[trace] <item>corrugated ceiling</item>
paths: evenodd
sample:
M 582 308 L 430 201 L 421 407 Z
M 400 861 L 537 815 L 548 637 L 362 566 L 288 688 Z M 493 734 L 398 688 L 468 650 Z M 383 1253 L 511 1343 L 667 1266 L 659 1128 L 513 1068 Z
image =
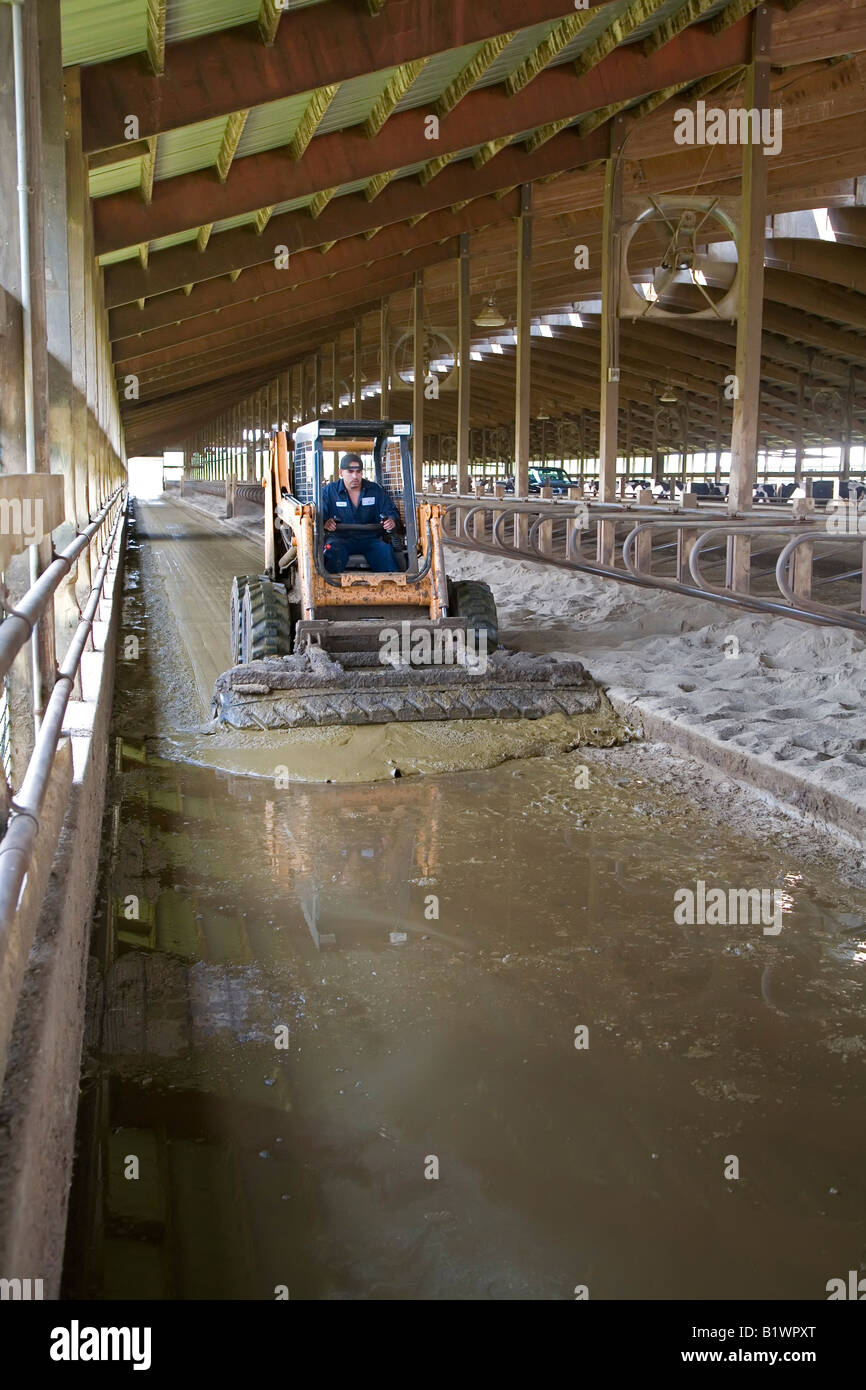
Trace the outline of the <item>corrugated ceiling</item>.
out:
M 74 64 L 102 62 L 144 50 L 146 46 L 146 28 L 147 0 L 61 0 L 62 51 L 64 64 Z

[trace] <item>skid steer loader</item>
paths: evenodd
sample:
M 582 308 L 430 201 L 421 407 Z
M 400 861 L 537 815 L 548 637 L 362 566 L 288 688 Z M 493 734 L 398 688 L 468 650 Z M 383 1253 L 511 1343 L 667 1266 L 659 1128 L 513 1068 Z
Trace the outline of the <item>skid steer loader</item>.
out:
M 214 684 L 214 718 L 236 728 L 278 729 L 320 725 L 479 718 L 538 718 L 552 713 L 577 714 L 596 708 L 600 692 L 579 663 L 530 656 L 498 649 L 498 622 L 493 594 L 484 582 L 449 580 L 443 558 L 442 505 L 416 501 L 407 422 L 314 420 L 296 431 L 291 462 L 285 432 L 274 432 L 264 476 L 264 565 L 262 574 L 237 576 L 232 587 L 229 624 L 232 665 Z M 386 489 L 402 520 L 390 535 L 371 527 L 394 547 L 396 573 L 375 573 L 358 558 L 341 573 L 329 573 L 324 561 L 325 530 L 321 504 L 324 487 L 344 450 L 366 456 L 365 473 Z

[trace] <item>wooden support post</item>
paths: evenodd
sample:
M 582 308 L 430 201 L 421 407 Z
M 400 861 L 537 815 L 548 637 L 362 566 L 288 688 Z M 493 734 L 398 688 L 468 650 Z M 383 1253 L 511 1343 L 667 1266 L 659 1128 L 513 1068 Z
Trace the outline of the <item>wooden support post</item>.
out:
M 353 418 L 359 420 L 363 417 L 362 394 L 362 322 L 359 318 L 354 324 L 353 341 Z
M 619 115 L 612 124 L 609 156 L 606 160 L 602 241 L 602 300 L 600 366 L 599 502 L 611 502 L 615 499 L 618 443 L 619 378 L 620 371 L 619 354 L 620 225 L 622 214 L 622 145 L 625 134 L 625 120 Z M 598 525 L 597 562 L 611 567 L 614 561 L 615 522 L 601 520 Z
M 389 420 L 391 411 L 390 392 L 390 300 L 386 297 L 381 300 L 380 315 L 380 335 L 379 350 L 380 384 L 381 388 L 380 401 L 380 420 Z
M 335 339 L 331 344 L 330 353 L 330 366 L 329 371 L 331 387 L 331 419 L 337 419 L 339 415 L 338 398 L 339 391 L 337 363 L 337 344 Z
M 424 434 L 424 280 L 423 271 L 416 271 L 414 276 L 413 291 L 413 469 L 415 486 L 419 491 L 423 486 Z
M 317 420 L 321 414 L 321 354 L 318 349 L 314 354 L 313 363 L 314 416 Z
M 470 460 L 470 391 L 471 349 L 471 314 L 469 236 L 464 232 L 459 240 L 458 281 L 458 364 L 457 479 L 458 493 L 468 489 Z
M 690 556 L 700 532 L 680 527 L 677 531 L 676 575 L 678 582 L 692 585 L 693 581 L 689 565 Z
M 796 485 L 802 481 L 802 469 L 804 453 L 804 424 L 805 402 L 805 386 L 803 374 L 799 373 L 798 381 L 796 431 L 794 480 Z
M 814 550 L 814 545 L 811 541 L 798 546 L 793 553 L 791 584 L 792 590 L 798 599 L 811 599 Z
M 516 499 L 529 496 L 530 431 L 532 256 L 532 184 L 523 183 L 520 192 L 520 215 L 518 223 L 516 357 L 514 473 Z M 516 512 L 514 520 L 514 542 L 520 548 L 528 543 L 529 516 Z
M 751 509 L 756 480 L 760 401 L 765 232 L 768 161 L 763 145 L 749 142 L 743 145 L 741 237 L 739 252 L 739 289 L 735 371 L 739 393 L 733 403 L 732 453 L 728 510 L 730 515 L 743 514 Z M 761 4 L 752 16 L 751 60 L 747 69 L 743 104 L 747 110 L 766 111 L 770 106 L 770 9 Z M 737 592 L 749 593 L 751 541 L 748 536 L 729 537 L 727 559 L 727 584 Z
M 843 497 L 847 497 L 847 484 L 850 478 L 850 464 L 854 425 L 855 395 L 855 366 L 849 365 L 848 384 L 845 403 L 844 433 L 842 443 L 841 466 L 841 483 L 840 492 Z

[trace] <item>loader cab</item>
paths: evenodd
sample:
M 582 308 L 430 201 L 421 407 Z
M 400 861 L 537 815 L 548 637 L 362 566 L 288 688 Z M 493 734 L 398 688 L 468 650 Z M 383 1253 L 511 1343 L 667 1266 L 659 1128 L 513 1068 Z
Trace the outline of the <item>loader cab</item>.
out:
M 400 514 L 401 526 L 391 533 L 398 566 L 403 572 L 416 573 L 419 566 L 417 516 L 412 463 L 409 448 L 411 425 L 405 422 L 379 421 L 319 420 L 301 426 L 294 435 L 294 494 L 298 501 L 315 506 L 315 546 L 317 567 L 321 565 L 326 535 L 322 519 L 322 501 L 325 485 L 339 476 L 339 457 L 346 452 L 357 452 L 365 462 L 364 476 L 376 482 L 387 492 Z M 365 562 L 354 557 L 349 560 L 349 568 L 366 568 Z

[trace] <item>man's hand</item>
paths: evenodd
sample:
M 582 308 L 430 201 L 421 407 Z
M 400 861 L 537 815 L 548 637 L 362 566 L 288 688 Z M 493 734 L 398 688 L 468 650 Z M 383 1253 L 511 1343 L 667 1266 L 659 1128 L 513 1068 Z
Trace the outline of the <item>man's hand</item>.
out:
M 393 530 L 395 526 L 395 522 L 393 518 L 389 517 L 382 522 L 383 529 L 387 532 L 389 532 Z
M 336 520 L 334 518 L 330 518 L 325 521 L 324 526 L 324 530 L 331 532 L 336 530 L 337 524 Z

